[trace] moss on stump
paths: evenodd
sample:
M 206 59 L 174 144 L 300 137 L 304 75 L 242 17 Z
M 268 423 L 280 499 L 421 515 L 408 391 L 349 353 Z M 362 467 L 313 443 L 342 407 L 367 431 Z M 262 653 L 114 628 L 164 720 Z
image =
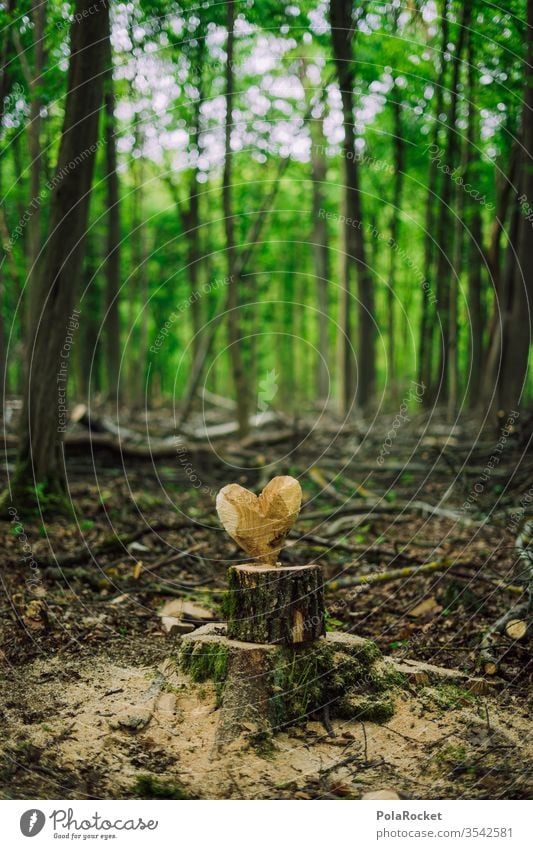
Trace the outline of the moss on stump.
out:
M 196 681 L 213 680 L 221 694 L 220 741 L 226 742 L 238 735 L 239 729 L 263 735 L 267 729 L 271 732 L 306 719 L 328 708 L 331 717 L 378 722 L 387 721 L 394 714 L 393 691 L 401 682 L 401 677 L 384 664 L 379 649 L 372 641 L 341 633 L 330 633 L 311 644 L 296 648 L 282 645 L 246 643 L 226 638 L 225 626 L 209 624 L 182 638 L 179 660 L 180 668 Z

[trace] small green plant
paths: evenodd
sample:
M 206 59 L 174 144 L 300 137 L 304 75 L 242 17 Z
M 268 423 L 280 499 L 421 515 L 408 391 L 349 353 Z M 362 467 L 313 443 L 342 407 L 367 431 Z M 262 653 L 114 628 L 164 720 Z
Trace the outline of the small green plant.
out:
M 139 799 L 162 799 L 183 800 L 196 798 L 178 783 L 173 784 L 162 781 L 150 775 L 141 775 L 137 779 L 131 790 L 132 796 Z
M 325 625 L 326 631 L 333 631 L 338 629 L 344 627 L 344 623 L 340 620 L 333 617 L 326 611 L 325 616 Z

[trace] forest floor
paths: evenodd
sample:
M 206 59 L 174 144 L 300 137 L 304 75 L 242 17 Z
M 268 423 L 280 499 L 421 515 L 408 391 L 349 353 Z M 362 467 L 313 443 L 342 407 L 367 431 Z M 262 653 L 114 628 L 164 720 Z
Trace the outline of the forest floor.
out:
M 498 672 L 483 691 L 467 685 L 411 685 L 397 694 L 395 716 L 385 724 L 333 721 L 334 737 L 316 715 L 262 744 L 242 740 L 221 753 L 213 749 L 217 715 L 216 687 L 186 682 L 175 667 L 179 636 L 163 631 L 161 611 L 182 618 L 185 630 L 220 618 L 228 564 L 240 561 L 239 551 L 219 527 L 214 508 L 214 495 L 223 484 L 236 481 L 257 491 L 276 473 L 296 474 L 304 491 L 304 506 L 282 559 L 289 564 L 320 562 L 325 576 L 329 627 L 372 638 L 386 656 L 412 658 L 479 678 L 481 637 L 496 619 L 522 599 L 521 576 L 514 547 L 520 520 L 533 516 L 531 425 L 524 418 L 483 429 L 467 418 L 450 427 L 439 414 L 381 415 L 375 421 L 339 426 L 331 415 L 301 414 L 297 421 L 268 416 L 243 444 L 216 429 L 228 419 L 228 411 L 213 405 L 176 441 L 171 410 L 128 416 L 128 429 L 116 434 L 106 418 L 73 424 L 67 446 L 69 487 L 77 519 L 14 518 L 4 525 L 0 604 L 0 796 L 7 798 L 353 798 L 388 787 L 404 798 L 523 798 L 531 796 L 531 734 L 528 721 L 532 688 L 531 643 L 500 637 L 494 648 L 499 660 Z M 13 467 L 17 411 L 6 421 L 8 470 Z M 360 577 L 373 574 L 381 580 L 362 584 Z

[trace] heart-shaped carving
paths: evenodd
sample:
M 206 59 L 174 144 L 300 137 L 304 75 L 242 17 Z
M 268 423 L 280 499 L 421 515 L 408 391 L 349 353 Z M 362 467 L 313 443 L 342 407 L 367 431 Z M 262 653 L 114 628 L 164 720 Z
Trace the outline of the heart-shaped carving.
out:
M 248 554 L 255 559 L 270 564 L 276 564 L 283 543 L 298 515 L 301 506 L 302 494 L 299 482 L 291 476 L 277 476 L 268 483 L 259 496 L 237 484 L 226 485 L 218 494 L 216 500 L 216 508 L 221 522 L 230 537 Z

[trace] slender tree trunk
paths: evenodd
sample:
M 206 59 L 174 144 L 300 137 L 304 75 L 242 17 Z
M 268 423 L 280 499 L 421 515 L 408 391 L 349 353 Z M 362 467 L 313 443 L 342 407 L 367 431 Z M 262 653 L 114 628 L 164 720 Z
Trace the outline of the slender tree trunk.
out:
M 28 495 L 27 490 L 38 482 L 61 496 L 67 491 L 63 452 L 63 437 L 67 415 L 66 391 L 70 355 L 78 323 L 74 308 L 83 254 L 95 155 L 97 145 L 99 112 L 102 102 L 106 35 L 108 31 L 108 3 L 95 6 L 93 0 L 76 0 L 71 31 L 71 42 L 65 114 L 50 209 L 50 224 L 46 250 L 41 258 L 31 297 L 34 305 L 30 313 L 35 316 L 28 353 L 27 372 L 21 428 L 21 445 L 17 470 L 11 486 L 10 496 L 15 500 Z
M 532 230 L 533 224 L 531 211 L 533 201 L 533 0 L 528 0 L 527 11 L 526 55 L 524 69 L 525 82 L 522 117 L 519 177 L 519 196 L 517 200 L 519 215 L 517 242 L 509 245 L 508 252 L 512 255 L 513 277 L 509 282 L 512 287 L 512 296 L 509 307 L 504 314 L 503 328 L 502 365 L 499 375 L 498 392 L 501 408 L 506 411 L 516 410 L 522 402 L 528 373 L 529 356 L 532 338 L 533 271 Z
M 503 270 L 505 254 L 502 258 L 502 233 L 506 232 L 510 244 L 515 243 L 519 217 L 519 212 L 515 205 L 511 204 L 512 193 L 516 184 L 519 164 L 519 144 L 514 144 L 510 153 L 507 176 L 497 182 L 497 198 L 495 218 L 491 229 L 490 244 L 486 255 L 494 294 L 491 319 L 488 327 L 486 352 L 482 377 L 480 397 L 484 403 L 493 404 L 498 400 L 492 397 L 497 383 L 497 376 L 500 365 L 501 349 L 501 304 L 507 285 L 510 262 L 512 265 L 512 257 L 508 256 Z M 519 132 L 515 129 L 512 135 L 517 136 Z
M 429 389 L 432 382 L 435 315 L 432 285 L 435 254 L 434 236 L 436 217 L 436 195 L 438 187 L 438 169 L 433 161 L 429 164 L 427 187 L 427 196 L 425 216 L 424 259 L 425 279 L 422 294 L 422 306 L 420 328 L 418 382 Z M 444 57 L 449 38 L 448 5 L 449 0 L 443 0 L 441 23 L 440 65 L 436 86 L 435 117 L 431 145 L 432 150 L 439 149 L 441 115 L 443 108 L 443 100 L 446 78 L 446 63 Z M 426 390 L 423 403 L 430 404 L 432 392 Z
M 29 207 L 32 213 L 28 223 L 29 271 L 27 287 L 29 292 L 32 287 L 32 280 L 37 271 L 36 265 L 42 242 L 41 233 L 41 202 L 40 198 L 41 178 L 43 165 L 41 143 L 42 117 L 41 118 L 42 100 L 40 92 L 45 61 L 44 35 L 46 22 L 47 4 L 41 0 L 32 0 L 31 9 L 33 28 L 34 54 L 34 67 L 30 87 L 31 98 L 28 131 L 28 141 L 30 160 L 30 196 Z M 27 300 L 30 308 L 28 326 L 32 326 L 34 318 L 31 313 L 32 298 Z
M 314 268 L 316 307 L 317 305 L 316 322 L 317 352 L 315 363 L 315 385 L 316 397 L 320 400 L 326 399 L 331 390 L 330 383 L 329 354 L 329 296 L 328 292 L 329 282 L 329 256 L 328 233 L 325 204 L 326 200 L 325 190 L 328 165 L 326 154 L 326 140 L 324 132 L 324 103 L 315 104 L 307 88 L 309 80 L 307 76 L 308 62 L 304 54 L 300 59 L 300 80 L 305 93 L 306 113 L 309 117 L 308 123 L 311 140 L 311 158 L 310 162 L 312 191 L 312 231 L 311 236 Z M 320 114 L 316 115 L 315 108 L 320 108 Z
M 4 115 L 5 101 L 11 91 L 13 82 L 12 77 L 10 61 L 13 53 L 13 47 L 12 40 L 10 36 L 9 27 L 5 27 L 2 33 L 0 33 L 0 127 L 1 127 Z M 15 0 L 8 0 L 5 10 L 8 17 L 13 16 L 16 6 Z
M 312 234 L 314 265 L 314 274 L 316 283 L 317 311 L 318 356 L 316 363 L 316 391 L 319 399 L 325 399 L 330 391 L 328 330 L 329 326 L 329 299 L 328 295 L 329 275 L 329 255 L 327 222 L 325 216 L 325 189 L 327 174 L 327 160 L 324 152 L 325 140 L 323 132 L 323 116 L 310 121 L 312 143 L 311 162 L 313 230 Z
M 473 410 L 479 402 L 482 378 L 483 356 L 483 331 L 484 327 L 482 293 L 482 264 L 480 254 L 483 236 L 481 211 L 477 209 L 473 214 L 470 230 L 471 231 L 470 242 L 468 276 L 468 301 L 470 318 L 471 338 L 471 346 L 468 402 Z
M 450 280 L 449 323 L 449 391 L 447 407 L 447 415 L 448 421 L 452 422 L 456 415 L 458 403 L 459 385 L 458 301 L 459 285 L 463 267 L 464 229 L 463 215 L 465 204 L 465 193 L 460 186 L 456 192 L 456 202 L 455 206 L 456 218 L 454 224 L 454 250 Z M 466 158 L 469 156 L 468 145 L 463 145 L 463 173 L 467 170 Z
M 133 256 L 136 311 L 133 320 L 138 327 L 136 335 L 137 343 L 136 358 L 131 362 L 130 396 L 134 405 L 142 409 L 147 401 L 147 388 L 145 383 L 148 348 L 149 290 L 147 263 L 148 250 L 146 242 L 147 238 L 145 222 L 144 189 L 144 163 L 142 155 L 135 163 L 136 180 L 134 218 L 135 248 Z
M 343 151 L 343 165 L 347 216 L 355 223 L 345 227 L 347 260 L 344 267 L 342 296 L 348 308 L 340 312 L 347 324 L 340 328 L 339 338 L 346 351 L 341 356 L 345 371 L 341 396 L 342 409 L 346 414 L 355 400 L 363 408 L 367 406 L 373 397 L 375 388 L 375 341 L 374 296 L 371 276 L 367 267 L 362 224 L 362 209 L 358 165 L 355 154 L 354 103 L 353 94 L 355 80 L 352 43 L 353 39 L 352 0 L 330 0 L 330 16 L 332 45 L 335 65 L 342 101 L 344 134 Z M 347 321 L 351 305 L 351 287 L 350 274 L 352 261 L 357 266 L 358 296 L 357 385 L 354 378 L 355 364 L 350 353 L 351 336 Z
M 99 264 L 97 256 L 94 252 L 95 240 L 93 235 L 89 233 L 86 242 L 83 275 L 83 298 L 81 308 L 83 316 L 78 333 L 80 344 L 76 346 L 77 376 L 76 386 L 81 397 L 86 401 L 92 396 L 101 391 L 101 346 L 99 336 L 102 317 L 102 294 L 98 282 L 97 268 Z
M 500 292 L 502 261 L 502 234 L 505 230 L 511 203 L 512 191 L 517 179 L 519 156 L 519 145 L 515 142 L 511 149 L 507 169 L 504 163 L 500 164 L 496 177 L 496 212 L 491 228 L 489 245 L 486 256 L 495 292 Z M 506 127 L 506 132 L 512 137 L 516 138 L 518 132 L 516 127 Z M 500 172 L 506 171 L 505 176 Z
M 340 284 L 339 289 L 337 322 L 338 330 L 336 354 L 337 358 L 337 410 L 340 417 L 346 416 L 351 409 L 354 402 L 354 388 L 356 384 L 356 366 L 353 349 L 353 339 L 351 305 L 351 258 L 349 252 L 349 238 L 346 225 L 341 225 L 339 264 L 339 274 Z M 344 193 L 341 202 L 341 214 L 345 220 L 349 215 L 347 209 L 347 198 Z
M 198 177 L 199 170 L 196 165 L 191 176 L 189 192 L 189 202 L 186 227 L 187 233 L 187 247 L 189 275 L 191 292 L 193 296 L 198 291 L 200 276 L 202 252 L 200 242 L 200 201 Z M 197 73 L 196 86 L 199 92 L 194 105 L 192 130 L 198 155 L 200 151 L 200 139 L 202 128 L 202 119 L 201 112 L 205 97 L 203 81 L 203 66 L 205 59 L 205 39 L 199 42 L 197 58 Z M 201 299 L 193 297 L 191 304 L 191 313 L 193 337 L 192 349 L 193 359 L 199 354 L 200 336 L 202 326 Z
M 451 206 L 454 184 L 450 176 L 445 176 L 439 206 L 439 213 L 437 231 L 437 262 L 436 273 L 438 308 L 442 334 L 439 382 L 441 386 L 442 400 L 447 401 L 449 394 L 450 353 L 450 277 L 453 272 L 450 260 L 454 255 L 454 235 L 455 231 L 451 215 Z M 456 41 L 456 47 L 452 65 L 452 79 L 450 91 L 450 103 L 448 113 L 448 129 L 444 160 L 451 172 L 458 166 L 457 157 L 459 146 L 459 135 L 456 127 L 462 54 L 467 35 L 472 9 L 472 0 L 464 0 Z
M 106 314 L 103 331 L 105 340 L 107 380 L 107 394 L 110 399 L 117 399 L 119 391 L 120 355 L 120 318 L 119 309 L 121 238 L 119 185 L 117 166 L 117 155 L 115 107 L 112 48 L 109 34 L 107 53 L 107 68 L 104 82 L 105 146 L 107 227 L 106 288 Z
M 471 409 L 476 409 L 480 396 L 482 371 L 483 333 L 482 287 L 483 277 L 482 273 L 484 253 L 483 248 L 483 229 L 480 203 L 476 200 L 464 199 L 467 204 L 467 213 L 466 218 L 470 232 L 467 256 L 468 266 L 468 311 L 470 327 L 470 368 L 468 376 L 468 404 Z M 466 184 L 477 184 L 480 178 L 479 167 L 480 163 L 477 148 L 480 144 L 478 111 L 476 105 L 476 78 L 474 40 L 470 33 L 468 43 L 468 93 L 469 109 L 466 147 L 467 157 L 464 179 Z
M 237 416 L 240 438 L 246 436 L 249 430 L 249 407 L 250 389 L 244 367 L 239 315 L 239 299 L 240 277 L 238 273 L 237 254 L 235 242 L 232 185 L 233 177 L 232 173 L 233 155 L 231 147 L 232 115 L 234 88 L 234 27 L 235 13 L 234 0 L 227 0 L 227 34 L 226 92 L 225 153 L 225 161 L 223 179 L 223 209 L 226 239 L 227 266 L 229 279 L 228 292 L 229 301 L 228 308 L 228 338 L 233 380 L 236 394 Z
M 397 251 L 400 227 L 400 219 L 405 161 L 403 133 L 401 114 L 400 89 L 394 85 L 391 96 L 391 104 L 393 115 L 393 137 L 395 168 L 395 175 L 392 206 L 392 217 L 390 230 L 392 246 L 391 245 L 387 298 L 388 357 L 388 378 L 394 390 L 396 377 L 395 354 L 395 284 Z
M 293 251 L 289 245 L 289 250 L 284 264 L 285 268 L 282 281 L 281 299 L 280 297 L 282 335 L 279 348 L 279 371 L 283 378 L 281 384 L 281 400 L 284 407 L 289 408 L 293 405 L 296 388 L 294 332 L 295 314 L 294 300 L 295 302 L 294 283 L 295 259 Z
M 485 366 L 482 387 L 483 400 L 491 410 L 500 406 L 499 389 L 499 377 L 502 367 L 502 357 L 504 341 L 503 330 L 508 321 L 508 317 L 511 313 L 515 267 L 515 258 L 511 249 L 506 252 L 506 262 L 504 272 L 501 278 L 500 290 L 496 294 L 496 301 L 494 308 L 496 319 L 491 330 L 490 344 L 485 359 Z M 517 247 L 520 221 L 520 210 L 516 202 L 512 211 L 508 234 L 509 245 Z

